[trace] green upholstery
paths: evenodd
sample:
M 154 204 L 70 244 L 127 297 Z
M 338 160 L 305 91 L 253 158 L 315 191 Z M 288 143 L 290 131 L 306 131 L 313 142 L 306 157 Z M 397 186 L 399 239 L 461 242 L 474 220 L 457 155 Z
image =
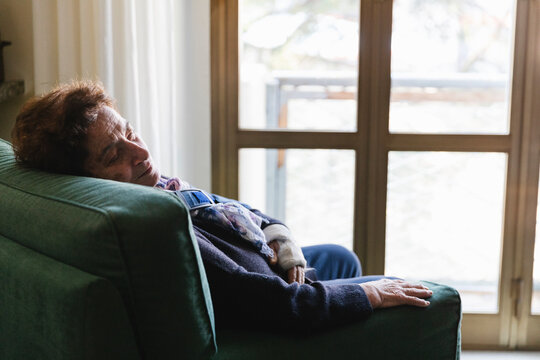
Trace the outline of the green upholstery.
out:
M 192 236 L 189 215 L 178 199 L 163 192 L 147 187 L 104 180 L 52 174 L 21 168 L 15 164 L 11 147 L 8 143 L 0 140 L 0 235 L 50 258 L 111 282 L 120 294 L 133 328 L 135 342 L 142 357 L 148 359 L 187 358 L 209 356 L 215 352 L 213 314 L 206 278 L 197 247 Z M 11 347 L 1 338 L 0 348 Z
M 138 353 L 130 323 L 119 293 L 110 282 L 54 260 L 0 236 L 0 327 L 1 340 L 0 359 L 39 359 L 43 358 L 60 359 L 139 359 Z
M 187 211 L 177 198 L 152 188 L 98 179 L 51 174 L 23 168 L 16 164 L 9 143 L 0 140 L 0 359 L 236 359 L 360 358 L 375 359 L 459 359 L 460 296 L 450 287 L 429 283 L 434 292 L 430 307 L 425 309 L 402 307 L 377 311 L 366 321 L 301 337 L 250 331 L 218 331 L 216 337 L 210 292 Z

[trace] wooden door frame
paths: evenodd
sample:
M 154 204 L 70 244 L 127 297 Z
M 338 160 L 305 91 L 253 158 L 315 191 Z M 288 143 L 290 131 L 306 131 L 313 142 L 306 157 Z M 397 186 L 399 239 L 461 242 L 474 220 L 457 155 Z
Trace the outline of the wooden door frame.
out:
M 533 271 L 534 249 L 536 238 L 540 239 L 536 233 L 540 162 L 540 18 L 540 0 L 528 0 L 526 9 L 527 19 L 527 32 L 524 40 L 526 52 L 524 71 L 526 75 L 524 80 L 523 113 L 523 127 L 521 163 L 521 182 L 519 200 L 518 220 L 516 242 L 516 258 L 513 270 L 515 279 L 520 279 L 514 293 L 514 315 L 511 320 L 511 346 L 524 349 L 540 349 L 540 315 L 531 315 L 531 303 L 533 291 Z M 537 242 L 536 246 L 540 246 L 540 242 Z M 540 266 L 537 262 L 536 266 Z

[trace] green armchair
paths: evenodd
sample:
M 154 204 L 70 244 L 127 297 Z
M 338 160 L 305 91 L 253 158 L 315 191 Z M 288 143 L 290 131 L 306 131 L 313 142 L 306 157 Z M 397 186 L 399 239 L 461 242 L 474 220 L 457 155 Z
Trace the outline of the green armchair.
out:
M 250 331 L 216 330 L 209 288 L 187 211 L 177 198 L 150 188 L 104 180 L 45 173 L 16 165 L 10 144 L 0 139 L 0 359 L 160 359 L 299 359 L 459 359 L 461 307 L 458 293 L 451 287 L 425 282 L 434 292 L 429 308 L 400 307 L 378 310 L 365 321 L 300 336 Z

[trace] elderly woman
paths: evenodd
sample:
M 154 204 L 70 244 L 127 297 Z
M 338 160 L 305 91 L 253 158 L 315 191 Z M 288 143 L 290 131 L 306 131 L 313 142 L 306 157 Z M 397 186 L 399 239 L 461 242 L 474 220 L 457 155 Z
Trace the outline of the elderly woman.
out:
M 23 108 L 17 118 L 13 133 L 13 144 L 17 160 L 28 166 L 54 172 L 102 178 L 154 187 L 180 197 L 190 210 L 196 236 L 209 282 L 218 326 L 264 326 L 282 328 L 291 327 L 307 329 L 362 319 L 368 316 L 377 308 L 405 305 L 425 307 L 430 304 L 425 299 L 431 296 L 431 291 L 422 285 L 381 277 L 360 277 L 360 263 L 352 252 L 337 246 L 314 246 L 302 249 L 297 246 L 286 226 L 246 204 L 194 189 L 182 179 L 163 176 L 155 166 L 145 144 L 129 124 L 115 109 L 114 102 L 99 84 L 91 82 L 76 82 L 71 84 L 63 85 L 44 95 L 30 100 Z M 317 275 L 306 272 L 306 265 L 315 268 Z

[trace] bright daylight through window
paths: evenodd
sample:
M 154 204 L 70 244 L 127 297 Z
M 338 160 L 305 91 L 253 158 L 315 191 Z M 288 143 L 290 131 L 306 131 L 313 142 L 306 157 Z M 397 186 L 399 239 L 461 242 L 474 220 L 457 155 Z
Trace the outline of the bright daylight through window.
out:
M 240 2 L 239 18 L 240 128 L 348 131 L 356 131 L 356 90 L 358 67 L 359 31 L 359 1 L 275 1 L 245 0 Z M 263 209 L 269 214 L 284 220 L 291 228 L 300 242 L 305 245 L 333 242 L 352 249 L 355 166 L 355 153 L 351 150 L 242 149 L 240 153 L 239 198 Z M 321 209 L 310 216 L 306 216 L 305 208 Z M 326 221 L 313 222 L 315 217 Z

